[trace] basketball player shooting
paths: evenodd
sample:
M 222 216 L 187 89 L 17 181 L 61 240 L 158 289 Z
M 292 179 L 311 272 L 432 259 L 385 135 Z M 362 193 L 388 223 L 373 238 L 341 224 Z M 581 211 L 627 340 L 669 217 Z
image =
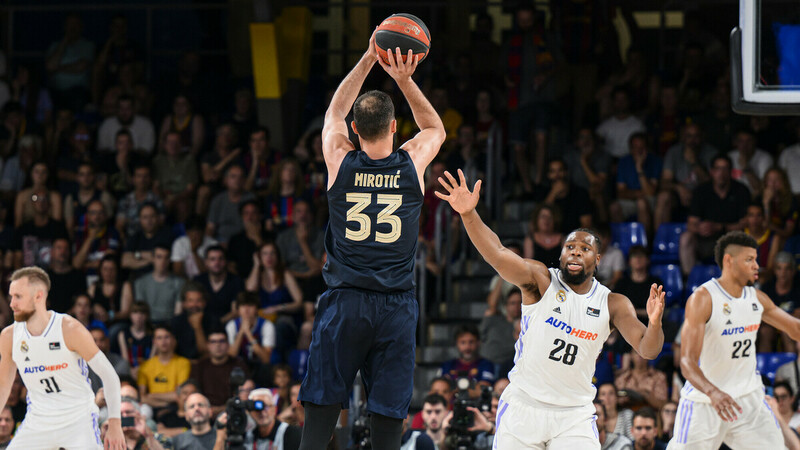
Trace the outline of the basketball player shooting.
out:
M 661 352 L 664 337 L 661 325 L 665 296 L 662 286 L 652 285 L 646 307 L 649 323 L 647 327 L 639 321 L 630 300 L 623 295 L 611 292 L 593 277 L 599 260 L 600 239 L 589 229 L 577 229 L 567 236 L 560 257 L 560 269 L 549 269 L 539 261 L 524 259 L 504 247 L 495 233 L 483 223 L 475 209 L 478 202 L 481 180 L 476 183 L 472 192 L 468 189 L 463 172 L 458 169 L 458 181 L 448 172 L 439 181 L 448 193 L 435 192 L 438 197 L 448 202 L 461 217 L 470 239 L 483 257 L 503 278 L 519 287 L 523 294 L 523 300 L 520 335 L 515 347 L 514 367 L 509 374 L 510 383 L 500 398 L 497 411 L 495 449 L 600 449 L 593 399 L 596 392 L 592 382 L 596 359 L 612 329 L 616 328 L 635 351 L 647 359 L 654 359 Z
M 768 449 L 785 448 L 781 429 L 765 399 L 764 386 L 757 371 L 756 342 L 758 328 L 763 321 L 789 334 L 792 339 L 800 340 L 800 321 L 776 306 L 766 294 L 752 286 L 758 278 L 757 243 L 751 236 L 739 231 L 732 231 L 721 237 L 717 242 L 714 250 L 715 260 L 722 270 L 721 276 L 704 283 L 687 300 L 683 327 L 680 365 L 687 382 L 682 389 L 673 436 L 667 449 L 718 449 L 722 443 L 736 449 Z
M 121 400 L 119 379 L 107 358 L 97 347 L 90 333 L 81 323 L 69 316 L 45 309 L 51 281 L 45 271 L 37 267 L 26 267 L 12 273 L 9 291 L 15 322 L 0 332 L 0 406 L 6 404 L 17 368 L 28 393 L 29 400 L 25 419 L 9 445 L 9 449 L 104 449 L 121 450 L 126 448 L 120 421 L 120 406 Z M 98 424 L 98 409 L 94 402 L 95 397 L 88 379 L 88 368 L 92 369 L 102 380 L 109 413 L 109 427 L 105 437 L 105 445 L 101 442 Z
M 299 396 L 305 407 L 305 420 L 300 449 L 307 450 L 326 448 L 342 408 L 348 408 L 350 390 L 359 369 L 367 391 L 367 410 L 371 415 L 371 436 L 373 448 L 384 450 L 399 449 L 403 423 L 411 400 L 415 359 L 415 334 L 418 310 L 414 287 L 413 270 L 424 191 L 423 177 L 425 169 L 436 155 L 445 138 L 445 131 L 439 116 L 411 77 L 419 63 L 410 50 L 404 62 L 399 49 L 389 53 L 388 64 L 380 61 L 381 66 L 395 81 L 410 105 L 419 133 L 395 151 L 393 141 L 396 125 L 391 98 L 383 92 L 371 91 L 356 98 L 366 77 L 378 58 L 373 33 L 368 50 L 339 86 L 326 113 L 322 134 L 324 158 L 328 169 L 328 196 L 330 220 L 325 239 L 327 260 L 322 272 L 329 289 L 321 296 L 314 325 L 307 372 Z M 348 137 L 346 117 L 353 106 L 353 131 L 358 135 L 361 150 L 357 152 Z

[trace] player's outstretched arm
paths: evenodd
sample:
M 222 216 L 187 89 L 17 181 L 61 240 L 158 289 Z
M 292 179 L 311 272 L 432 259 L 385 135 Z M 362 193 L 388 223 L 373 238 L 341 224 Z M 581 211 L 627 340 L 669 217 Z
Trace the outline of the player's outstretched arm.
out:
M 124 435 L 121 426 L 120 418 L 121 398 L 119 377 L 105 355 L 100 351 L 90 333 L 84 325 L 69 316 L 64 316 L 62 324 L 65 343 L 68 349 L 76 353 L 87 362 L 89 367 L 98 375 L 102 382 L 108 410 L 109 426 L 105 439 L 104 448 L 121 450 L 126 448 Z
M 446 180 L 439 178 L 438 180 L 449 194 L 442 194 L 436 190 L 435 195 L 449 203 L 453 209 L 461 215 L 462 221 L 472 242 L 486 261 L 507 281 L 521 288 L 527 295 L 523 295 L 523 301 L 532 296 L 537 299 L 549 286 L 550 276 L 548 270 L 541 262 L 524 259 L 504 247 L 498 237 L 481 219 L 475 209 L 478 201 L 481 181 L 477 181 L 472 192 L 468 188 L 463 172 L 459 168 L 458 173 L 460 181 L 456 180 L 449 172 L 445 171 Z
M 680 365 L 682 374 L 691 384 L 695 388 L 709 397 L 716 412 L 724 421 L 733 421 L 737 419 L 737 412 L 742 413 L 742 409 L 734 399 L 711 383 L 704 375 L 698 364 L 703 345 L 705 326 L 711 315 L 712 300 L 707 290 L 701 287 L 692 294 L 687 301 L 685 309 L 685 318 L 681 334 L 681 352 Z M 719 355 L 720 358 L 727 358 L 729 355 Z
M 394 51 L 387 51 L 388 64 L 379 59 L 379 63 L 383 68 L 395 81 L 409 103 L 414 119 L 420 131 L 416 136 L 401 146 L 404 150 L 408 151 L 420 175 L 424 174 L 424 170 L 436 156 L 446 137 L 446 131 L 439 115 L 412 78 L 414 72 L 419 61 L 419 56 L 413 58 L 413 52 L 409 49 L 405 63 L 399 48 Z M 424 177 L 420 176 L 420 181 Z
M 16 374 L 16 365 L 12 359 L 13 329 L 13 325 L 7 327 L 0 332 L 0 410 L 4 407 L 10 393 Z
M 657 357 L 663 348 L 664 336 L 661 321 L 665 304 L 663 286 L 651 284 L 650 294 L 646 307 L 648 318 L 648 327 L 644 325 L 638 318 L 631 302 L 626 296 L 615 293 L 609 295 L 610 320 L 634 350 L 638 352 L 643 358 L 652 360 Z
M 787 333 L 793 340 L 800 340 L 800 319 L 791 315 L 782 309 L 776 306 L 769 296 L 760 290 L 757 290 L 757 296 L 764 309 L 762 316 L 763 321 L 776 328 Z

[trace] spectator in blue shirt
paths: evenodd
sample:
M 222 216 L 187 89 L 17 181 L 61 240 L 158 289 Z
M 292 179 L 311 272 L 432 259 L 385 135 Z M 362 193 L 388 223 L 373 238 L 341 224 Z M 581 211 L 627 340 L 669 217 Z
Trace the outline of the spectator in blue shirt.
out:
M 661 175 L 663 163 L 660 157 L 650 152 L 647 135 L 643 133 L 634 133 L 629 139 L 630 153 L 619 160 L 617 172 L 617 200 L 610 207 L 610 217 L 612 222 L 622 222 L 634 218 L 644 225 L 649 235 L 652 231 L 652 212 L 654 208 L 658 184 Z
M 477 397 L 480 392 L 480 386 L 492 386 L 495 380 L 494 365 L 491 361 L 480 357 L 479 349 L 480 343 L 480 334 L 478 328 L 472 324 L 466 324 L 458 328 L 455 335 L 455 342 L 459 355 L 456 359 L 444 362 L 440 369 L 440 375 L 455 380 L 463 376 L 468 377 L 473 383 L 474 388 L 470 393 L 471 397 Z

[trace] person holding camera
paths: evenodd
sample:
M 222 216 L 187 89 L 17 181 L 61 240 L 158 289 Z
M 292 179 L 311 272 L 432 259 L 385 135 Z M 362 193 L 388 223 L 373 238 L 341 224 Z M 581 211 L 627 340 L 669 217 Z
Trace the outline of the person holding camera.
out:
M 493 448 L 493 441 L 496 428 L 495 425 L 495 418 L 490 411 L 483 412 L 475 407 L 469 406 L 465 409 L 472 415 L 472 425 L 463 430 L 457 431 L 455 425 L 451 425 L 454 420 L 459 421 L 455 416 L 455 410 L 448 413 L 442 424 L 442 429 L 445 430 L 446 435 L 443 443 L 437 445 L 439 449 L 460 449 L 464 446 L 463 441 L 460 437 L 469 436 L 471 443 L 467 448 L 474 450 L 489 450 Z
M 248 400 L 263 403 L 263 409 L 248 412 L 247 428 L 244 435 L 243 447 L 248 449 L 263 450 L 298 450 L 302 431 L 300 427 L 292 426 L 277 420 L 277 402 L 271 390 L 264 388 L 251 390 Z M 216 440 L 213 450 L 223 450 L 227 448 L 226 443 L 229 439 L 228 432 L 228 412 L 224 412 L 217 419 L 216 425 L 217 431 Z
M 129 450 L 140 450 L 144 449 L 153 450 L 169 450 L 173 449 L 172 443 L 169 439 L 158 433 L 154 433 L 147 425 L 147 421 L 144 416 L 140 413 L 140 406 L 137 401 L 129 397 L 122 397 L 120 406 L 121 416 L 121 424 L 125 440 L 125 448 Z M 101 429 L 103 440 L 109 426 L 109 422 L 107 421 L 102 424 Z

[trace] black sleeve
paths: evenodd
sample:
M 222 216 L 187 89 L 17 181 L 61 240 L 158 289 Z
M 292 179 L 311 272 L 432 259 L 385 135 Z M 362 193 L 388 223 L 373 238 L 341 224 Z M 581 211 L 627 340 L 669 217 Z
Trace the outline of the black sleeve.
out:
M 283 450 L 298 450 L 299 448 L 302 433 L 300 428 L 295 426 L 289 426 L 285 432 L 284 439 Z
M 704 218 L 703 210 L 705 198 L 703 195 L 706 185 L 704 184 L 699 186 L 694 190 L 691 201 L 688 215 L 700 218 Z

